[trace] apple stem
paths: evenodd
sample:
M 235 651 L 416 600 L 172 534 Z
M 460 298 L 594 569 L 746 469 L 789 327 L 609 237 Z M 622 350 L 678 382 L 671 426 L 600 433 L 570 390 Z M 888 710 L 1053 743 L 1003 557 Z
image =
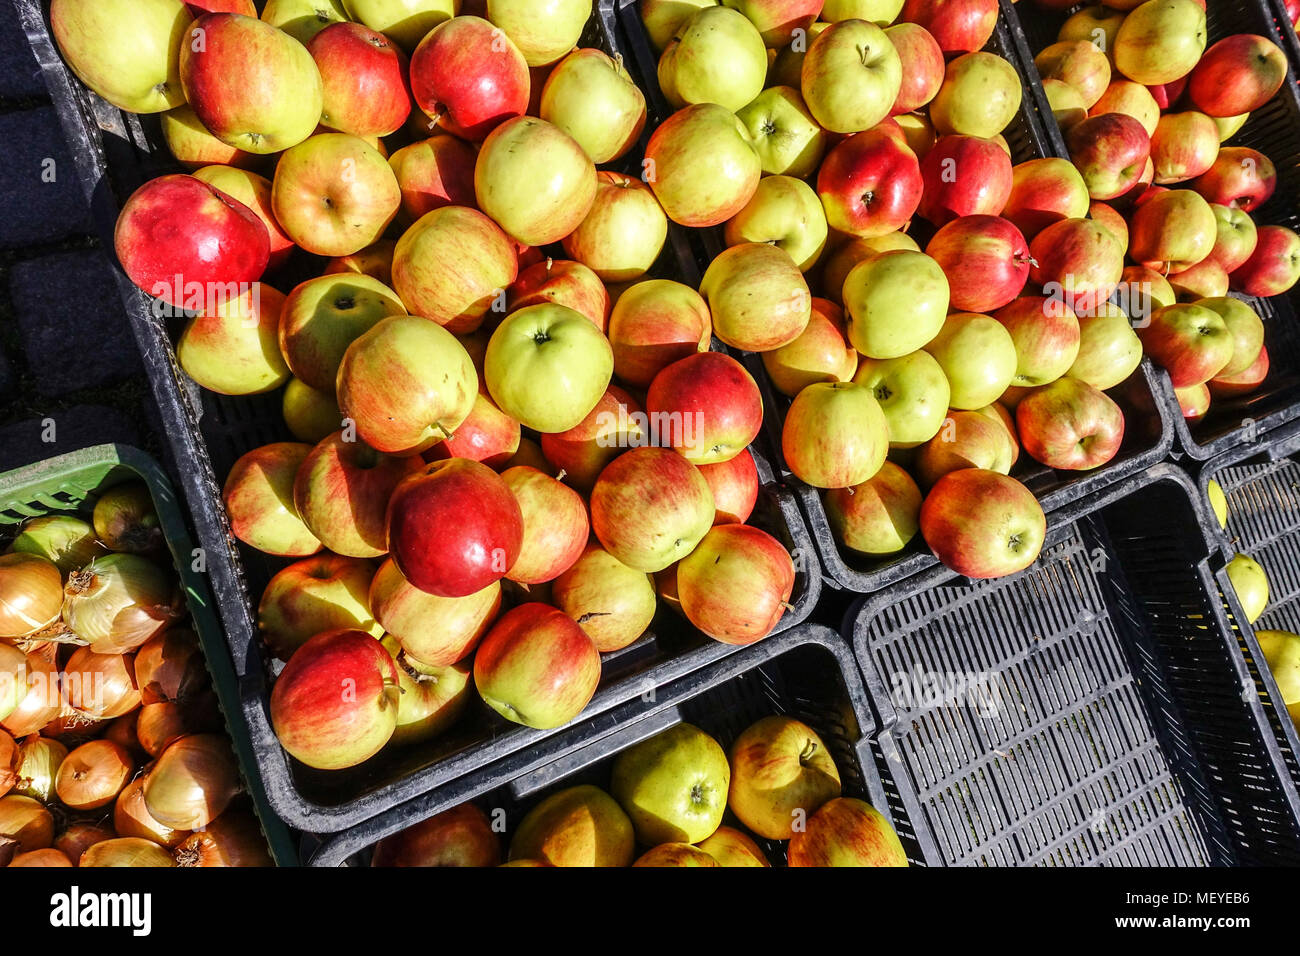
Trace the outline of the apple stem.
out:
M 796 609 L 794 606 L 788 602 L 781 602 L 781 606 L 787 611 L 792 612 Z
M 868 58 L 871 52 L 871 48 L 868 46 L 860 46 L 859 49 L 860 59 L 863 66 L 867 66 Z
M 567 470 L 562 468 L 558 473 L 556 477 L 556 481 L 563 481 L 567 474 Z

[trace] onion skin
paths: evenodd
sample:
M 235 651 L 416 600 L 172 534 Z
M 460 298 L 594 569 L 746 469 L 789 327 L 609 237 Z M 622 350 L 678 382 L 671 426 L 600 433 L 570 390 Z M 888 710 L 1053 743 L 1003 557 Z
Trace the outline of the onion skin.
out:
M 149 770 L 144 779 L 144 799 L 150 814 L 161 823 L 177 829 L 193 831 L 206 827 L 223 812 L 240 789 L 239 773 L 229 743 L 224 737 L 213 734 L 193 734 L 171 743 Z
M 104 739 L 110 740 L 125 748 L 129 752 L 144 753 L 138 740 L 137 727 L 140 710 L 136 710 L 115 719 L 110 723 L 104 734 Z
M 188 832 L 171 828 L 155 820 L 149 813 L 143 797 L 143 778 L 137 778 L 129 783 L 118 796 L 115 804 L 113 817 L 114 827 L 118 836 L 143 838 L 173 850 L 190 836 Z
M 0 555 L 0 639 L 13 639 L 24 638 L 43 630 L 59 619 L 62 603 L 62 573 L 54 563 L 46 558 L 22 552 Z M 51 584 L 57 580 L 60 607 L 56 609 L 51 597 Z
M 28 690 L 18 707 L 3 720 L 2 727 L 17 739 L 38 732 L 52 720 L 58 717 L 66 703 L 62 696 L 61 683 L 55 661 L 58 646 L 51 644 L 27 653 L 28 681 Z
M 20 759 L 20 753 L 19 746 L 11 735 L 4 731 L 0 731 L 0 798 L 8 793 L 18 782 L 18 767 Z
M 55 839 L 54 846 L 76 865 L 86 850 L 97 843 L 116 838 L 116 834 L 108 828 L 88 823 L 77 823 L 71 825 Z
M 181 603 L 171 574 L 147 559 L 134 554 L 115 553 L 99 559 L 70 576 L 64 589 L 63 618 L 68 627 L 98 654 L 124 653 L 135 649 L 181 616 Z
M 144 704 L 183 699 L 203 689 L 207 683 L 207 670 L 197 637 L 192 631 L 176 628 L 152 637 L 140 647 L 134 658 L 135 679 Z
M 103 544 L 112 551 L 141 554 L 160 551 L 166 543 L 149 489 L 142 481 L 132 481 L 115 486 L 104 493 L 95 504 L 92 516 L 95 533 Z
M 54 837 L 54 822 L 52 814 L 36 800 L 25 796 L 11 794 L 0 799 L 0 837 L 6 837 L 17 842 L 16 853 L 23 853 L 46 848 L 51 845 Z
M 157 844 L 141 838 L 116 838 L 97 843 L 86 850 L 79 862 L 79 866 L 83 868 L 116 867 L 174 867 L 175 862 L 170 852 Z
M 244 812 L 230 811 L 223 814 L 204 830 L 191 833 L 180 846 L 176 854 L 177 865 L 184 867 L 271 867 L 275 865 L 271 857 L 256 817 Z
M 11 546 L 13 551 L 36 555 L 54 563 L 65 576 L 105 554 L 106 550 L 97 539 L 93 528 L 85 521 L 72 515 L 49 515 L 31 519 L 24 524 L 22 530 Z
M 174 742 L 185 736 L 221 730 L 220 716 L 216 706 L 214 694 L 209 694 L 183 702 L 171 701 L 149 704 L 141 709 L 137 723 L 137 738 L 139 746 L 151 757 L 157 758 Z
M 106 806 L 114 801 L 130 779 L 134 769 L 134 763 L 126 750 L 113 742 L 101 739 L 88 742 L 71 751 L 60 767 L 54 787 L 60 801 L 73 810 L 91 810 Z
M 9 867 L 23 867 L 72 868 L 74 865 L 64 853 L 54 848 L 43 849 L 19 854 L 10 862 Z
M 89 717 L 101 720 L 114 719 L 135 710 L 141 705 L 142 697 L 136 682 L 134 662 L 131 655 L 97 653 L 90 646 L 76 649 L 63 669 L 64 696 L 73 709 Z
M 21 704 L 28 691 L 29 667 L 26 654 L 12 645 L 0 644 L 0 720 L 7 719 Z
M 33 735 L 24 739 L 19 748 L 18 778 L 14 791 L 48 804 L 55 795 L 55 782 L 59 769 L 69 752 L 67 747 L 59 741 L 38 735 Z

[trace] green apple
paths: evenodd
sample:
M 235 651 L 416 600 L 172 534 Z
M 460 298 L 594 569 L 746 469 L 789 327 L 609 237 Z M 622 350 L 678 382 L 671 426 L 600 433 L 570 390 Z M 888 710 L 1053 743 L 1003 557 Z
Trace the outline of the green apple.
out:
M 801 178 L 811 175 L 819 165 L 826 146 L 826 133 L 816 122 L 797 89 L 785 86 L 776 86 L 765 90 L 736 114 L 748 131 L 760 159 L 765 174 L 782 174 Z
M 560 433 L 578 425 L 598 403 L 610 382 L 613 371 L 613 354 L 607 338 L 583 314 L 558 304 L 539 304 L 518 310 L 505 318 L 492 335 L 485 355 L 484 376 L 490 394 L 500 409 L 527 427 L 543 433 Z
M 583 785 L 562 790 L 546 798 L 525 815 L 511 841 L 509 855 L 511 860 L 532 859 L 563 867 L 625 867 L 630 865 L 635 855 L 635 837 L 631 820 L 615 800 L 595 786 Z
M 694 725 L 680 723 L 623 751 L 615 760 L 611 780 L 611 793 L 630 817 L 639 842 L 649 846 L 672 842 L 698 843 L 713 834 L 721 823 L 727 804 L 730 770 L 726 754 L 716 740 Z
M 855 19 L 870 21 L 882 27 L 893 23 L 898 17 L 904 4 L 903 0 L 826 0 L 820 15 L 821 20 L 832 22 Z
M 871 389 L 853 382 L 809 384 L 792 402 L 786 414 L 782 432 L 782 451 L 789 470 L 803 482 L 814 487 L 835 488 L 855 486 L 869 479 L 879 471 L 887 455 L 889 440 L 888 422 Z
M 953 408 L 974 410 L 995 402 L 1011 384 L 1016 374 L 1018 359 L 1014 342 L 1006 328 L 993 317 L 972 313 L 956 313 L 948 317 L 939 333 L 925 346 L 925 350 L 935 357 L 948 379 L 951 390 L 950 404 Z
M 822 289 L 827 298 L 841 305 L 845 280 L 855 266 L 878 253 L 900 249 L 921 252 L 915 240 L 902 231 L 896 231 L 879 237 L 845 237 L 837 233 L 832 238 L 839 243 L 825 259 L 822 271 Z
M 219 301 L 213 309 L 190 320 L 177 345 L 177 358 L 185 372 L 201 386 L 221 394 L 234 395 L 258 394 L 272 390 L 289 380 L 290 370 L 280 352 L 276 337 L 286 296 L 269 286 L 257 282 L 239 296 Z
M 654 131 L 647 145 L 643 174 L 670 219 L 683 226 L 703 228 L 719 225 L 737 213 L 751 198 L 762 175 L 761 162 L 747 129 L 734 113 L 717 104 L 708 103 L 689 106 L 673 114 Z
M 1220 144 L 1225 142 L 1243 127 L 1249 118 L 1250 113 L 1242 113 L 1234 116 L 1224 117 L 1211 117 L 1215 125 Z
M 959 56 L 948 64 L 943 82 L 930 105 L 930 116 L 936 130 L 941 134 L 961 134 L 989 138 L 997 136 L 1008 126 L 1019 110 L 1022 96 L 1021 82 L 1015 68 L 1003 58 L 991 53 L 980 51 Z
M 812 728 L 802 722 L 786 716 L 768 716 L 750 726 L 735 739 L 729 754 L 732 776 L 727 805 L 748 829 L 767 839 L 789 840 L 825 802 L 841 794 L 840 774 L 826 745 Z
M 621 158 L 636 142 L 644 127 L 646 119 L 646 102 L 644 96 L 624 68 L 621 62 L 596 49 L 578 49 L 569 54 L 553 68 L 542 90 L 539 116 L 573 137 L 596 165 Z
M 802 66 L 809 46 L 823 31 L 831 26 L 830 22 L 819 20 L 811 24 L 805 37 L 801 37 L 777 50 L 776 55 L 769 69 L 768 86 L 783 86 L 801 89 Z
M 1114 56 L 1116 68 L 1127 78 L 1147 86 L 1155 86 L 1171 83 L 1186 76 L 1197 64 L 1205 50 L 1207 39 L 1205 9 L 1194 0 L 1149 0 L 1129 12 L 1119 27 L 1114 40 Z
M 1300 727 L 1300 635 L 1291 632 L 1272 630 L 1256 631 L 1256 638 L 1277 684 L 1279 691 L 1293 721 Z
M 821 126 L 832 132 L 853 133 L 871 128 L 888 116 L 901 88 L 902 63 L 892 43 L 879 26 L 863 20 L 849 20 L 833 24 L 818 35 L 805 55 L 801 73 L 801 92 L 810 111 Z
M 350 17 L 343 7 L 342 0 L 268 0 L 260 15 L 262 20 L 284 31 L 305 46 L 315 35 L 332 23 L 349 21 Z
M 1214 480 L 1209 480 L 1207 487 L 1207 496 L 1212 510 L 1221 528 L 1226 530 L 1228 518 L 1228 506 L 1226 497 L 1220 484 Z
M 1127 315 L 1113 303 L 1101 303 L 1089 314 L 1079 317 L 1080 338 L 1078 355 L 1066 374 L 1103 391 L 1123 382 L 1139 367 L 1143 355 L 1141 343 Z
M 461 0 L 341 0 L 350 19 L 361 23 L 373 30 L 384 33 L 410 53 L 429 32 L 439 24 L 457 15 Z
M 744 15 L 728 7 L 718 6 L 703 9 L 696 13 L 679 28 L 661 56 L 658 65 L 658 80 L 664 95 L 675 108 L 701 103 L 715 103 L 735 112 L 750 102 L 763 90 L 767 69 L 767 50 L 759 31 Z
M 702 9 L 719 5 L 721 0 L 640 0 L 638 12 L 647 33 L 656 52 L 661 52 L 667 47 L 680 28 L 697 12 Z
M 341 428 L 342 416 L 335 398 L 333 385 L 328 391 L 314 389 L 296 378 L 291 378 L 287 384 L 282 398 L 282 412 L 286 425 L 293 436 L 300 441 L 314 445 Z
M 575 48 L 592 13 L 593 0 L 487 0 L 487 19 L 504 32 L 524 56 L 530 67 L 543 67 L 556 62 Z
M 224 143 L 209 132 L 198 119 L 191 107 L 184 105 L 160 114 L 159 123 L 168 148 L 176 159 L 188 168 L 193 169 L 219 164 L 239 168 L 249 168 L 262 158 Z
M 293 289 L 285 303 L 279 326 L 280 350 L 295 376 L 310 387 L 333 394 L 336 385 L 337 371 L 348 345 L 385 316 L 406 314 L 406 309 L 394 291 L 370 276 L 342 273 L 309 279 Z
M 443 667 L 425 665 L 403 654 L 401 645 L 393 635 L 385 635 L 380 642 L 394 659 L 401 695 L 398 700 L 397 726 L 389 743 L 390 748 L 419 743 L 437 737 L 454 724 L 463 712 L 472 695 L 471 663 L 463 662 Z
M 1239 553 L 1227 564 L 1226 570 L 1229 580 L 1240 602 L 1249 624 L 1254 624 L 1265 611 L 1269 597 L 1269 585 L 1266 573 L 1260 564 L 1249 556 Z
M 1250 305 L 1235 297 L 1221 296 L 1217 297 L 1197 299 L 1195 304 L 1217 312 L 1224 320 L 1234 341 L 1233 357 L 1220 373 L 1218 377 L 1228 377 L 1244 371 L 1254 363 L 1264 345 L 1264 325 L 1258 314 Z
M 177 0 L 53 0 L 49 8 L 51 31 L 64 60 L 81 81 L 110 104 L 133 113 L 157 113 L 183 105 L 187 99 L 180 80 L 180 52 L 193 19 L 185 4 Z
M 843 281 L 842 295 L 845 308 L 849 316 L 848 333 L 850 341 L 864 356 L 877 359 L 899 358 L 925 346 L 942 329 L 949 306 L 949 285 L 945 274 L 934 259 L 922 252 L 905 249 L 895 249 L 869 256 L 852 268 Z
M 871 389 L 884 414 L 888 424 L 891 448 L 910 448 L 930 440 L 940 430 L 949 407 L 950 387 L 943 370 L 936 359 L 926 351 L 919 350 L 897 358 L 880 360 L 868 358 L 861 359 L 853 381 Z
M 750 202 L 726 224 L 724 235 L 728 247 L 747 242 L 771 244 L 786 250 L 802 273 L 806 273 L 816 265 L 826 245 L 828 228 L 822 203 L 815 191 L 804 181 L 790 176 L 774 175 L 763 178 Z

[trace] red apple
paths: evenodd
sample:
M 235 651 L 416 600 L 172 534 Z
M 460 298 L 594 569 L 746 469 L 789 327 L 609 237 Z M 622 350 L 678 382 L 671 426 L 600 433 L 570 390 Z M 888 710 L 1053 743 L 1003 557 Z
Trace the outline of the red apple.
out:
M 702 465 L 698 468 L 708 483 L 713 494 L 715 505 L 714 525 L 746 522 L 755 506 L 759 489 L 759 479 L 755 462 L 749 449 L 745 449 L 728 461 Z
M 226 195 L 248 207 L 263 223 L 267 230 L 270 244 L 267 271 L 274 271 L 284 264 L 295 246 L 294 241 L 284 232 L 274 215 L 272 201 L 272 182 L 264 177 L 250 171 L 230 165 L 212 165 L 196 169 L 193 174 L 195 178 L 214 186 Z
M 1008 153 L 992 140 L 955 134 L 940 137 L 922 161 L 920 166 L 924 189 L 918 211 L 925 218 L 938 227 L 962 216 L 981 214 L 995 216 L 1001 214 L 1011 195 L 1013 184 L 1012 164 Z
M 924 27 L 916 23 L 902 22 L 886 28 L 885 33 L 897 52 L 902 63 L 902 84 L 890 115 L 906 114 L 923 108 L 934 98 L 944 80 L 945 68 L 944 53 L 932 34 Z
M 1211 394 L 1214 398 L 1228 399 L 1253 392 L 1263 383 L 1269 373 L 1270 363 L 1267 347 L 1262 347 L 1258 356 L 1249 368 L 1232 376 L 1217 376 L 1210 380 L 1208 384 Z
M 942 564 L 969 578 L 992 578 L 1013 574 L 1027 567 L 1037 559 L 1046 534 L 1046 520 L 1038 501 L 1024 485 L 1012 478 L 985 469 L 970 468 L 954 471 L 942 477 L 930 491 L 922 505 L 920 523 L 923 537 Z
M 788 865 L 792 867 L 907 867 L 906 855 L 896 833 L 882 814 L 869 804 L 853 798 L 840 797 L 829 801 L 810 817 L 804 829 L 796 832 L 790 842 L 788 853 Z
M 293 499 L 294 480 L 301 465 L 311 452 L 311 446 L 304 443 L 280 442 L 259 447 L 247 452 L 236 461 L 226 479 L 222 493 L 232 531 L 238 539 L 265 553 L 290 557 L 308 556 L 320 550 L 321 544 L 305 525 L 296 510 Z
M 1154 134 L 1158 123 L 1161 107 L 1156 101 L 1149 88 L 1133 81 L 1121 78 L 1113 78 L 1111 82 L 1101 96 L 1089 109 L 1089 115 L 1096 116 L 1108 113 L 1124 113 L 1140 121 L 1149 135 Z
M 370 584 L 368 602 L 378 625 L 399 642 L 407 656 L 427 666 L 441 667 L 453 665 L 470 654 L 498 616 L 502 602 L 502 586 L 495 581 L 478 591 L 462 597 L 449 598 L 432 595 L 415 587 L 406 580 L 391 557 L 383 562 Z
M 1110 232 L 1102 224 L 1090 219 L 1069 219 L 1051 225 L 1038 234 L 1029 250 L 1035 264 L 1031 270 L 1031 281 L 1041 286 L 1049 298 L 1067 305 L 1076 311 L 1094 312 L 1098 305 L 1108 300 L 1120 282 L 1124 267 L 1123 251 Z
M 521 466 L 510 468 L 500 474 L 517 501 L 523 518 L 523 537 L 518 557 L 506 575 L 511 581 L 529 585 L 552 581 L 576 561 L 586 546 L 590 532 L 586 503 L 579 494 L 559 481 L 534 468 Z
M 405 54 L 385 36 L 358 23 L 342 22 L 329 25 L 310 40 L 306 46 L 320 71 L 323 85 L 323 109 L 320 122 L 325 126 L 362 137 L 388 136 L 400 129 L 409 116 L 411 101 L 407 78 L 407 59 Z
M 369 561 L 342 557 L 326 553 L 300 560 L 280 570 L 271 578 L 261 596 L 257 613 L 258 630 L 262 639 L 277 658 L 285 662 L 310 638 L 321 632 L 344 628 L 366 631 L 378 640 L 385 628 L 376 622 L 368 606 L 368 594 L 375 569 Z
M 679 562 L 677 570 L 678 595 L 684 612 L 691 623 L 716 640 L 732 645 L 748 645 L 770 634 L 788 607 L 795 580 L 795 570 L 790 554 L 780 542 L 760 529 L 745 524 L 723 524 L 712 528 L 693 552 Z
M 856 236 L 877 237 L 898 230 L 909 221 L 921 201 L 924 185 L 916 155 L 899 139 L 877 127 L 851 136 L 830 151 L 823 162 L 817 177 L 817 191 L 822 200 L 828 224 L 833 228 Z
M 920 25 L 932 34 L 945 55 L 982 50 L 992 34 L 998 17 L 998 0 L 906 0 L 898 17 L 903 21 Z
M 680 359 L 707 349 L 712 332 L 712 322 L 707 304 L 695 290 L 680 283 L 664 279 L 651 279 L 633 285 L 622 294 L 614 305 L 609 319 L 608 334 L 614 357 L 614 371 L 619 379 L 634 388 L 646 388 L 663 368 Z
M 417 105 L 444 130 L 473 142 L 480 142 L 501 123 L 526 112 L 529 104 L 530 78 L 527 63 L 518 49 L 505 34 L 486 20 L 471 16 L 458 16 L 439 24 L 417 46 L 410 58 L 410 87 Z
M 1078 94 L 1085 110 L 1091 107 L 1102 97 L 1111 80 L 1111 65 L 1106 55 L 1092 40 L 1061 40 L 1043 49 L 1034 59 L 1035 67 L 1044 81 L 1057 80 L 1065 83 Z
M 1150 153 L 1150 135 L 1137 119 L 1122 113 L 1108 113 L 1083 120 L 1067 130 L 1066 139 L 1071 159 L 1079 170 L 1093 199 L 1108 200 L 1122 196 L 1141 181 Z
M 1196 304 L 1180 303 L 1158 309 L 1151 317 L 1148 325 L 1137 330 L 1146 354 L 1167 370 L 1175 388 L 1183 388 L 1203 383 L 1219 374 L 1232 358 L 1234 347 L 1233 337 L 1222 317 L 1212 310 Z
M 549 302 L 567 306 L 584 315 L 604 333 L 606 328 L 610 310 L 609 293 L 599 276 L 588 267 L 578 262 L 547 259 L 523 270 L 507 292 L 507 309 L 511 312 L 525 307 Z
M 1034 390 L 1019 403 L 1016 409 L 1016 424 L 1025 451 L 1038 461 L 1052 468 L 1067 470 L 1089 470 L 1108 463 L 1118 451 L 1122 443 L 1125 425 L 1123 412 L 1115 402 L 1103 392 L 1079 380 L 1064 377 L 1042 388 Z
M 1162 115 L 1152 136 L 1150 156 L 1154 166 L 1154 182 L 1161 184 L 1180 183 L 1201 175 L 1211 168 L 1219 152 L 1219 136 L 1214 121 L 1203 113 L 1188 111 Z
M 561 433 L 545 433 L 540 436 L 541 449 L 547 460 L 560 470 L 564 480 L 584 492 L 589 492 L 606 465 L 629 448 L 648 444 L 648 421 L 642 407 L 629 393 L 615 385 L 610 385 L 593 410 L 575 427 Z
M 999 422 L 980 412 L 967 410 L 952 410 L 934 437 L 919 447 L 913 466 L 913 471 L 921 487 L 931 488 L 946 474 L 963 468 L 979 468 L 1009 475 L 1018 449 L 1007 428 Z
M 788 45 L 799 32 L 805 32 L 821 13 L 824 0 L 724 0 L 724 5 L 740 11 L 751 21 L 760 32 L 767 47 L 775 49 Z
M 252 0 L 187 0 L 186 6 L 196 18 L 206 13 L 219 12 L 237 13 L 255 18 L 258 14 Z
M 1234 290 L 1261 297 L 1279 295 L 1291 289 L 1300 277 L 1300 238 L 1292 229 L 1282 226 L 1269 225 L 1258 228 L 1256 247 L 1247 260 L 1230 273 L 1230 284 Z
M 823 499 L 828 521 L 838 542 L 850 550 L 865 554 L 880 555 L 895 554 L 903 550 L 919 529 L 919 515 L 923 496 L 914 479 L 902 468 L 887 460 L 878 473 L 866 482 L 850 488 L 828 490 Z
M 1272 197 L 1277 184 L 1276 168 L 1268 157 L 1256 150 L 1246 147 L 1225 147 L 1220 149 L 1216 159 L 1207 171 L 1190 182 L 1189 186 L 1209 202 L 1251 212 Z
M 428 460 L 439 460 L 452 457 L 469 459 L 482 462 L 495 470 L 504 465 L 520 450 L 521 431 L 519 422 L 502 412 L 489 397 L 481 392 L 476 396 L 471 412 L 450 437 L 427 451 Z
M 926 247 L 926 254 L 939 263 L 950 284 L 952 310 L 976 312 L 991 312 L 1007 304 L 1019 295 L 1030 275 L 1030 257 L 1028 247 L 1021 232 L 1006 219 L 989 215 L 973 215 L 955 219 L 940 228 Z
M 1098 201 L 1092 201 L 1089 205 L 1088 215 L 1107 229 L 1116 240 L 1122 253 L 1127 253 L 1129 242 L 1129 230 L 1127 221 L 1112 205 Z
M 1185 76 L 1165 84 L 1148 85 L 1147 88 L 1159 109 L 1163 111 L 1173 106 L 1183 94 L 1189 78 Z
M 1089 206 L 1088 189 L 1081 175 L 1069 160 L 1055 157 L 1027 160 L 1012 167 L 1011 189 L 1000 215 L 1012 222 L 1029 241 L 1050 224 L 1069 218 L 1078 218 L 1087 215 Z
M 1263 36 L 1241 33 L 1223 38 L 1209 47 L 1188 76 L 1187 96 L 1199 110 L 1213 117 L 1229 117 L 1255 111 L 1270 101 L 1286 80 L 1288 67 L 1286 55 L 1273 41 Z
M 500 840 L 486 814 L 472 804 L 465 803 L 415 824 L 376 843 L 371 862 L 371 867 L 495 867 L 501 862 Z
M 656 445 L 677 449 L 688 461 L 698 465 L 728 461 L 742 451 L 754 440 L 762 426 L 763 406 L 760 392 L 752 377 L 738 361 L 719 352 L 703 352 L 679 360 L 661 370 L 650 385 L 646 398 L 646 410 Z
M 1079 355 L 1081 338 L 1080 325 L 1074 309 L 1060 295 L 1054 297 L 1022 296 L 996 312 L 995 317 L 1011 335 L 1017 353 L 1017 369 L 1012 385 L 1022 387 L 1033 387 L 1047 384 L 1066 374 Z
M 401 208 L 406 219 L 413 222 L 435 209 L 450 205 L 474 207 L 475 201 L 473 177 L 477 154 L 473 146 L 450 134 L 439 134 L 410 144 L 394 152 L 388 160 L 397 180 L 402 197 Z

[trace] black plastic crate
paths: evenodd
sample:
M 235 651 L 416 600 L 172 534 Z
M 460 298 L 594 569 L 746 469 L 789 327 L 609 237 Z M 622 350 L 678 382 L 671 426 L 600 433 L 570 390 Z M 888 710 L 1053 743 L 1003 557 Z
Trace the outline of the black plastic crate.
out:
M 1223 553 L 1212 535 L 1208 504 L 1181 469 L 1161 464 L 1082 503 L 1077 522 L 1058 528 L 1038 564 L 1020 575 L 969 586 L 940 568 L 921 575 L 887 595 L 869 596 L 845 621 L 874 702 L 883 717 L 877 757 L 898 786 L 898 808 L 935 836 L 942 863 L 1000 865 L 1213 865 L 1300 863 L 1300 800 L 1219 593 L 1226 584 Z M 960 675 L 980 689 L 974 694 L 955 681 Z M 939 680 L 937 692 L 925 693 L 925 680 Z
M 290 438 L 281 416 L 279 391 L 263 396 L 227 397 L 200 389 L 178 366 L 172 342 L 180 323 L 162 321 L 152 312 L 151 301 L 118 270 L 114 271 L 176 462 L 186 463 L 179 476 L 230 646 L 257 761 L 273 808 L 290 826 L 320 833 L 342 829 L 518 750 L 534 747 L 558 731 L 539 731 L 508 723 L 475 698 L 458 724 L 439 739 L 392 753 L 383 753 L 355 769 L 333 772 L 314 771 L 287 757 L 271 730 L 268 704 L 273 668 L 257 636 L 255 609 L 263 587 L 274 572 L 288 563 L 242 546 L 233 538 L 220 494 L 221 482 L 236 458 L 253 447 Z M 110 251 L 118 209 L 136 187 L 156 175 L 179 171 L 164 142 L 156 116 L 139 116 L 118 111 L 82 86 L 62 62 L 48 29 L 48 1 L 12 0 L 42 70 L 92 209 L 98 241 Z M 602 684 L 577 723 L 738 650 L 708 638 L 662 606 L 650 632 L 632 646 L 605 657 Z M 797 568 L 791 606 L 777 628 L 787 630 L 806 619 L 818 601 L 821 577 L 815 549 L 794 497 L 774 479 L 770 464 L 753 448 L 762 487 L 751 523 L 776 536 L 791 552 Z M 618 54 L 624 40 L 613 23 L 594 14 L 582 42 Z M 674 278 L 694 262 L 680 262 L 683 245 L 670 241 L 652 274 Z M 638 149 L 618 165 L 630 173 L 640 171 Z
M 1255 308 L 1265 323 L 1265 342 L 1271 361 L 1270 375 L 1255 393 L 1228 400 L 1214 399 L 1205 419 L 1192 426 L 1183 418 L 1167 374 L 1157 369 L 1158 392 L 1176 431 L 1179 449 L 1195 460 L 1205 460 L 1254 440 L 1259 433 L 1300 418 L 1300 285 L 1282 295 L 1266 298 L 1238 296 Z M 1300 48 L 1288 20 L 1278 10 L 1282 0 L 1212 0 L 1207 5 L 1207 46 L 1236 33 L 1254 33 L 1269 38 L 1288 54 L 1291 70 L 1280 91 L 1267 105 L 1252 113 L 1245 125 L 1225 145 L 1252 147 L 1270 158 L 1277 169 L 1277 188 L 1269 201 L 1250 214 L 1257 224 L 1300 228 L 1300 89 L 1295 82 L 1300 65 Z M 1028 54 L 1020 64 L 1027 78 L 1038 80 L 1032 56 L 1054 42 L 1064 19 L 1084 4 L 1063 12 L 1046 11 L 1026 0 L 1015 6 L 1015 17 L 1026 36 Z M 1049 110 L 1044 122 L 1057 126 Z
M 331 836 L 309 854 L 312 866 L 368 865 L 371 849 L 378 840 L 469 800 L 490 812 L 503 810 L 508 829 L 530 808 L 551 792 L 582 783 L 608 788 L 610 765 L 618 752 L 677 723 L 691 722 L 716 738 L 725 750 L 748 725 L 771 714 L 788 714 L 811 725 L 828 746 L 840 772 L 844 795 L 864 799 L 889 817 L 888 791 L 871 757 L 869 740 L 876 726 L 851 652 L 839 636 L 825 627 L 805 625 L 757 644 L 749 653 L 728 658 L 607 713 L 535 749 L 511 757 L 341 833 Z M 891 819 L 912 862 L 923 863 L 928 836 L 916 834 L 908 819 L 895 811 Z M 776 866 L 784 862 L 784 843 L 758 840 L 770 860 Z M 725 822 L 736 825 L 730 814 Z

